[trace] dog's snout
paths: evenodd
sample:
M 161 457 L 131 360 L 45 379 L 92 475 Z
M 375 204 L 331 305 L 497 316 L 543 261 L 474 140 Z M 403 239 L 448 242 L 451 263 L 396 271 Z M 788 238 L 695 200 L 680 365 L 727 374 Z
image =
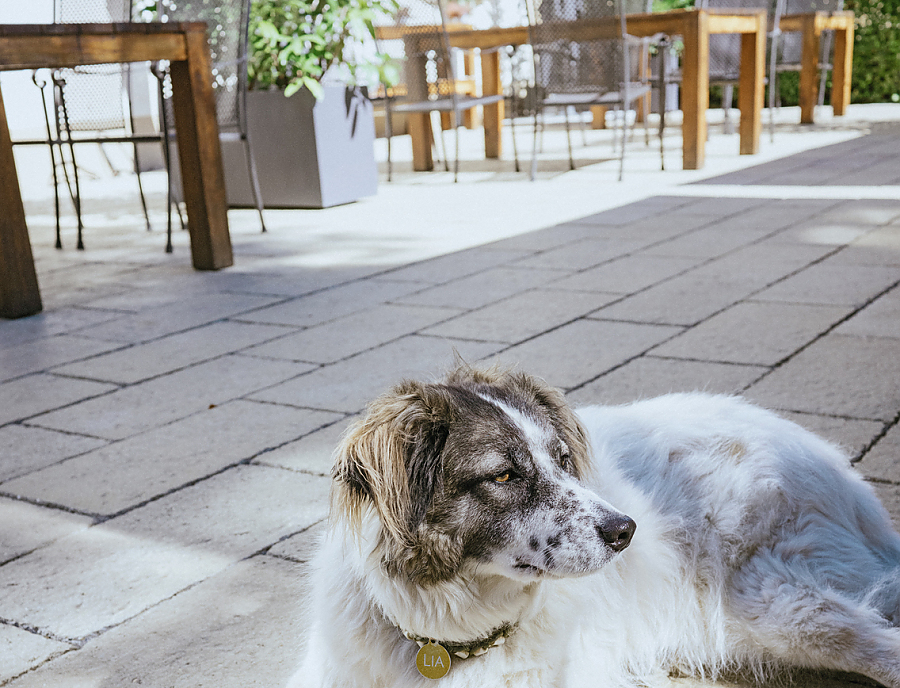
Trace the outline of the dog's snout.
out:
M 629 546 L 637 526 L 635 522 L 630 518 L 624 515 L 618 515 L 618 516 L 607 518 L 601 524 L 597 526 L 598 533 L 603 540 L 616 552 L 620 552 Z

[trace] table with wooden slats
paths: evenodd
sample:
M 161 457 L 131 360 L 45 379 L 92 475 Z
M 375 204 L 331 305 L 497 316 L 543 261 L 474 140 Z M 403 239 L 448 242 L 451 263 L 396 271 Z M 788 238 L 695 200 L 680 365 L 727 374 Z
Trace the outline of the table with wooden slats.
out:
M 180 23 L 152 23 L 0 25 L 0 70 L 51 68 L 96 64 L 169 60 L 181 170 L 188 216 L 193 267 L 200 270 L 215 270 L 232 265 L 233 257 L 228 225 L 224 178 L 211 74 L 211 63 L 205 22 L 184 22 Z M 42 306 L 21 196 L 3 99 L 0 91 L 0 317 L 17 318 L 41 312 Z

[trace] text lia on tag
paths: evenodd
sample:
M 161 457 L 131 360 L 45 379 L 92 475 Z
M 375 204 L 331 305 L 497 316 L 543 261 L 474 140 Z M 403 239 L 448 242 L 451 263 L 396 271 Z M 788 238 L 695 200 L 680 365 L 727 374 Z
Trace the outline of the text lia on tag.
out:
M 437 679 L 441 678 L 447 674 L 450 668 L 450 656 L 446 649 L 440 645 L 430 641 L 420 649 L 416 657 L 416 665 L 419 672 L 428 679 Z

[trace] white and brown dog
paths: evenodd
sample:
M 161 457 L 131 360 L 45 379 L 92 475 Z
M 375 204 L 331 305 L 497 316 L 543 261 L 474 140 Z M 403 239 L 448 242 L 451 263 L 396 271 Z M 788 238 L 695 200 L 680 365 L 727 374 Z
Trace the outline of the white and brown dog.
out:
M 446 688 L 512 686 L 519 688 L 652 686 L 674 671 L 714 677 L 724 671 L 742 671 L 757 679 L 790 667 L 826 668 L 861 673 L 891 688 L 900 688 L 900 539 L 883 507 L 837 449 L 796 425 L 733 397 L 680 393 L 624 406 L 569 409 L 560 393 L 526 374 L 461 367 L 439 384 L 405 382 L 372 403 L 365 418 L 348 432 L 336 454 L 330 523 L 312 572 L 312 621 L 305 659 L 291 684 L 313 688 L 398 688 L 431 685 L 416 665 L 453 663 L 441 682 Z

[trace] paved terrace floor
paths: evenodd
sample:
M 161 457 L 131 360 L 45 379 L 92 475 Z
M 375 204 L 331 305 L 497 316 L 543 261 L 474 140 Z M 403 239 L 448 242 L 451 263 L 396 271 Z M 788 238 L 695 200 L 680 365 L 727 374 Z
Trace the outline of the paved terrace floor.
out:
M 260 235 L 252 211 L 231 212 L 236 266 L 214 274 L 190 269 L 186 235 L 178 233 L 174 255 L 163 254 L 161 177 L 149 175 L 156 232 L 144 232 L 132 178 L 104 176 L 86 183 L 86 252 L 76 252 L 69 221 L 63 252 L 52 249 L 53 212 L 47 170 L 33 151 L 18 152 L 45 313 L 0 324 L 0 683 L 11 687 L 281 687 L 292 671 L 304 633 L 303 587 L 310 542 L 325 516 L 331 451 L 339 435 L 370 398 L 405 376 L 433 378 L 450 364 L 454 348 L 470 362 L 501 361 L 533 372 L 565 390 L 574 404 L 623 402 L 670 391 L 699 389 L 743 394 L 842 444 L 900 523 L 900 107 L 852 108 L 848 117 L 808 128 L 789 126 L 790 110 L 757 158 L 737 157 L 737 138 L 714 129 L 704 172 L 658 171 L 657 155 L 637 138 L 623 183 L 616 183 L 605 132 L 587 132 L 592 146 L 577 149 L 585 167 L 571 173 L 550 160 L 563 144 L 549 134 L 538 182 L 512 172 L 511 162 L 477 163 L 477 134 L 469 135 L 460 184 L 445 174 L 401 174 L 371 199 L 326 211 L 271 211 L 269 234 Z M 852 676 L 819 676 L 810 685 L 846 686 L 859 681 Z M 679 167 L 676 132 L 668 136 L 670 166 Z

